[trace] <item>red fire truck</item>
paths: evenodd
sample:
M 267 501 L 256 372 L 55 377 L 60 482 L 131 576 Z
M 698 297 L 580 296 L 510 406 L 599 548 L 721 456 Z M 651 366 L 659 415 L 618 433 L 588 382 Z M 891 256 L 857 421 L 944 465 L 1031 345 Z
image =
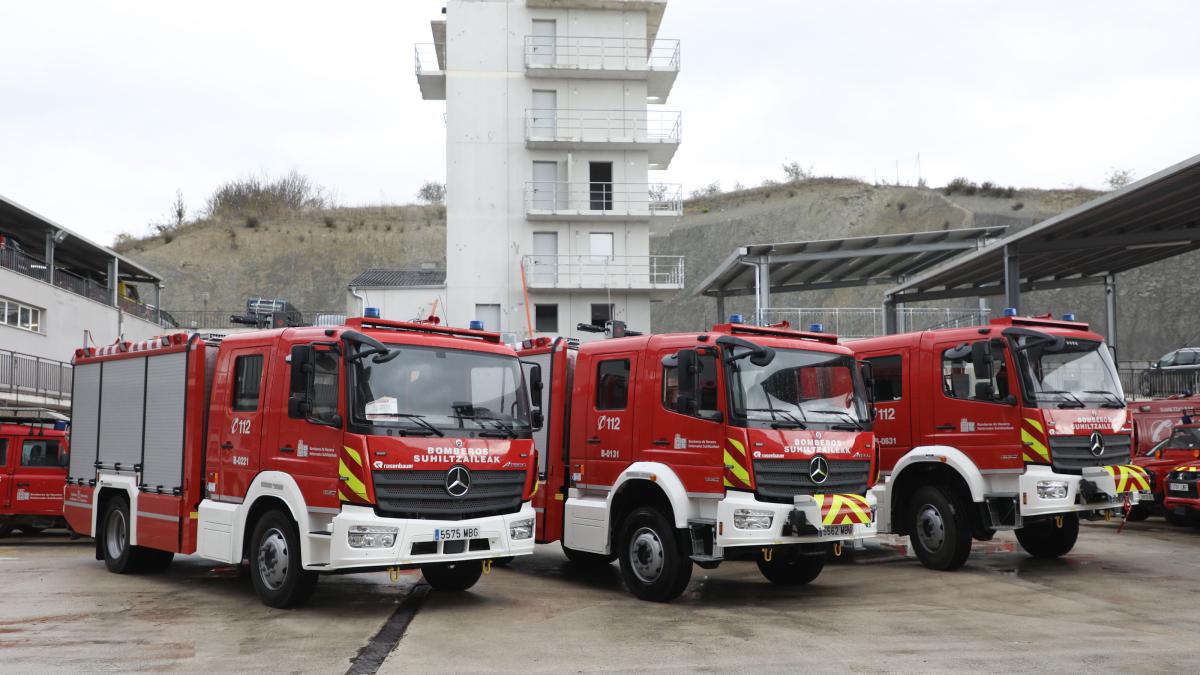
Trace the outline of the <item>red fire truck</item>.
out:
M 986 326 L 924 331 L 852 342 L 855 352 L 872 366 L 880 469 L 886 480 L 872 489 L 879 503 L 879 531 L 908 535 L 917 556 L 929 569 L 952 570 L 964 565 L 973 539 L 989 540 L 997 530 L 1013 530 L 1024 550 L 1037 557 L 1058 557 L 1070 551 L 1077 538 L 1079 517 L 1096 518 L 1151 497 L 1145 471 L 1131 464 L 1131 423 L 1115 367 L 1102 337 L 1069 315 L 1059 322 L 1048 317 L 1022 318 L 1009 311 Z
M 832 335 L 732 324 L 716 325 L 711 332 L 624 337 L 572 346 L 564 339 L 527 342 L 520 357 L 548 373 L 546 426 L 537 435 L 543 487 L 537 494 L 538 542 L 560 541 L 567 558 L 580 564 L 607 564 L 618 558 L 624 583 L 637 598 L 668 602 L 684 592 L 694 563 L 709 569 L 729 559 L 754 559 L 768 580 L 783 585 L 807 584 L 821 572 L 829 545 L 874 536 L 873 501 L 866 493 L 874 473 L 875 454 L 865 387 L 853 354 Z
M 24 408 L 0 408 L 0 537 L 6 536 L 16 529 L 28 534 L 34 534 L 48 528 L 64 526 L 63 513 L 63 487 L 66 476 L 67 445 L 66 438 L 66 416 L 49 410 Z
M 1164 501 L 1163 505 L 1166 512 L 1171 515 L 1170 521 L 1175 524 L 1191 524 L 1200 525 L 1200 460 L 1195 460 L 1176 467 L 1168 475 Z
M 1173 428 L 1186 417 L 1190 418 L 1194 416 L 1200 419 L 1200 397 L 1192 396 L 1176 396 L 1168 398 L 1149 400 L 1131 404 L 1130 408 L 1132 412 L 1135 455 L 1139 455 L 1170 437 Z
M 77 532 L 96 536 L 96 556 L 116 573 L 162 569 L 179 552 L 236 564 L 248 559 L 251 579 L 265 605 L 295 606 L 311 594 L 320 573 L 419 567 L 434 589 L 463 590 L 477 582 L 485 559 L 532 553 L 534 512 L 529 500 L 536 485 L 529 399 L 517 355 L 492 332 L 444 327 L 431 322 L 396 322 L 363 318 L 335 327 L 290 328 L 241 333 L 213 341 L 183 334 L 75 353 L 71 455 L 64 512 Z
M 1200 459 L 1200 424 L 1192 421 L 1192 415 L 1200 416 L 1200 412 L 1188 408 L 1187 423 L 1179 423 L 1169 430 L 1169 435 L 1134 457 L 1132 462 L 1147 472 L 1154 501 L 1139 503 L 1129 514 L 1129 520 L 1144 520 L 1155 512 L 1157 505 L 1161 505 L 1165 496 L 1168 476 L 1181 462 Z M 1163 511 L 1165 518 L 1175 524 L 1184 524 L 1181 518 L 1171 511 Z

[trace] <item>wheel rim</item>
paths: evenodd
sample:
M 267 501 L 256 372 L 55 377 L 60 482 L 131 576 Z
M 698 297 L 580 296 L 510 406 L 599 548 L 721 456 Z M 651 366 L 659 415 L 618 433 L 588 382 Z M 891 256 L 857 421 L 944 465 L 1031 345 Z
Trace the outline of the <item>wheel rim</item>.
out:
M 287 574 L 289 557 L 286 538 L 278 528 L 273 528 L 264 535 L 258 547 L 257 564 L 259 575 L 263 583 L 271 590 L 277 590 L 282 587 Z
M 653 583 L 660 577 L 665 563 L 665 550 L 660 537 L 656 532 L 649 528 L 643 527 L 636 531 L 630 542 L 629 555 L 632 570 L 637 578 L 641 581 L 648 584 Z
M 109 513 L 105 527 L 105 544 L 110 558 L 115 559 L 120 558 L 124 551 L 128 533 L 124 512 L 115 509 Z
M 916 529 L 920 543 L 926 550 L 936 551 L 941 548 L 945 540 L 945 527 L 942 515 L 933 505 L 925 504 L 919 511 L 916 524 Z

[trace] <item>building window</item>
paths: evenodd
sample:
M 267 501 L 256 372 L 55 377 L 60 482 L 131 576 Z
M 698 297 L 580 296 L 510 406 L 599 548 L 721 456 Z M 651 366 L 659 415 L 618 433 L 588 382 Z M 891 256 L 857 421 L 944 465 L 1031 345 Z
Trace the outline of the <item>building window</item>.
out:
M 40 333 L 43 325 L 42 318 L 43 310 L 11 299 L 0 297 L 0 324 Z
M 614 318 L 615 312 L 615 304 L 603 303 L 593 303 L 591 306 L 591 324 L 594 326 L 603 327 Z
M 607 262 L 613 257 L 614 249 L 614 234 L 610 232 L 593 232 L 589 234 L 589 253 L 594 262 Z
M 263 355 L 237 356 L 235 364 L 235 377 L 232 407 L 234 411 L 250 412 L 258 410 L 263 360 Z
M 59 467 L 59 442 L 55 440 L 47 440 L 39 439 L 24 441 L 22 452 L 21 465 L 25 467 Z
M 870 364 L 873 378 L 873 397 L 875 402 L 880 403 L 902 400 L 902 357 L 897 355 L 868 358 L 866 362 Z
M 630 364 L 628 359 L 600 361 L 597 368 L 596 410 L 622 410 L 627 407 Z
M 558 333 L 558 304 L 537 304 L 535 307 L 535 328 L 536 332 L 549 333 Z

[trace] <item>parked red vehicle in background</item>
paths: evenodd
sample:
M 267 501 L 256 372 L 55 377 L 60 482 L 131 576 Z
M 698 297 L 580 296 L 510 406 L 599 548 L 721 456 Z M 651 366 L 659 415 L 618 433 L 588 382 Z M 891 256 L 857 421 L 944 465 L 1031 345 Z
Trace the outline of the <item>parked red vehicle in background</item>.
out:
M 1200 525 L 1200 460 L 1194 460 L 1178 466 L 1168 473 L 1163 507 L 1170 521 L 1175 524 L 1187 524 Z
M 1135 455 L 1140 455 L 1169 438 L 1174 427 L 1193 414 L 1200 414 L 1200 396 L 1176 396 L 1172 397 L 1131 403 L 1129 407 L 1132 414 Z
M 30 534 L 49 528 L 66 526 L 63 516 L 63 493 L 67 472 L 68 447 L 65 416 L 48 410 L 21 408 L 0 408 L 0 536 L 6 536 L 15 529 Z
M 710 570 L 726 560 L 755 560 L 766 579 L 779 585 L 804 585 L 820 575 L 829 546 L 874 535 L 874 503 L 866 493 L 874 476 L 875 453 L 866 388 L 853 353 L 830 334 L 730 323 L 702 332 L 613 338 L 570 347 L 564 339 L 532 341 L 519 353 L 525 363 L 547 374 L 546 428 L 538 437 L 544 486 L 535 497 L 538 542 L 560 542 L 567 557 L 578 564 L 606 565 L 617 559 L 626 587 L 640 599 L 665 602 L 676 598 L 688 585 L 694 564 Z
M 1133 458 L 1134 464 L 1146 470 L 1155 499 L 1153 503 L 1148 502 L 1140 503 L 1131 510 L 1129 516 L 1130 520 L 1143 520 L 1154 514 L 1155 510 L 1163 505 L 1168 481 L 1168 476 L 1179 464 L 1200 458 L 1200 422 L 1179 423 L 1171 431 L 1169 436 Z M 1167 520 L 1177 524 L 1183 524 L 1182 519 L 1171 511 L 1165 509 L 1163 513 Z M 1191 419 L 1190 414 L 1186 419 Z

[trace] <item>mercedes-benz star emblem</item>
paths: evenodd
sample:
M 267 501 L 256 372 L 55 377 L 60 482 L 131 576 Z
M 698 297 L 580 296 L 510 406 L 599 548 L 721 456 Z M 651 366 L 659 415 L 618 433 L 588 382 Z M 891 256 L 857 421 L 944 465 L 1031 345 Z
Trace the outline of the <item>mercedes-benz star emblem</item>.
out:
M 821 456 L 816 456 L 811 460 L 809 470 L 809 476 L 814 484 L 823 484 L 827 479 L 829 475 L 829 468 L 827 460 Z
M 1104 454 L 1105 444 L 1103 436 L 1100 432 L 1096 431 L 1091 434 L 1090 439 L 1090 453 L 1097 458 Z
M 459 465 L 451 468 L 447 473 L 445 481 L 445 488 L 448 494 L 454 497 L 462 497 L 469 491 L 471 483 L 471 476 L 469 471 L 466 467 Z

